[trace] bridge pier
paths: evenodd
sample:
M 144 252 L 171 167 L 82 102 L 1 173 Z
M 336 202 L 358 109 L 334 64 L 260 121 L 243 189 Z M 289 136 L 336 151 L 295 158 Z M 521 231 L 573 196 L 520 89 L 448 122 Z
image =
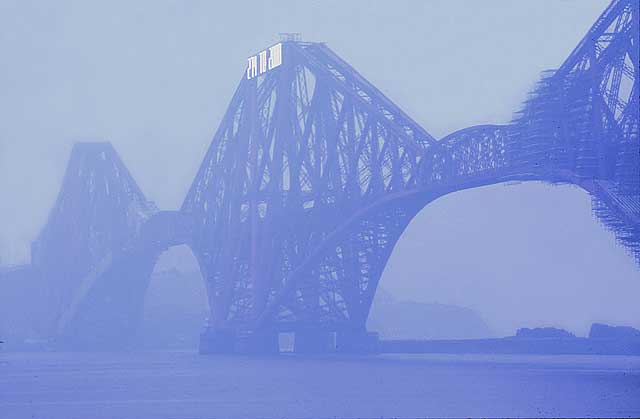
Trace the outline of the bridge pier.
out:
M 364 329 L 341 330 L 335 333 L 330 331 L 309 329 L 303 329 L 295 332 L 293 352 L 300 354 L 312 354 L 339 353 L 350 354 L 379 353 L 379 338 L 376 332 L 368 332 Z M 279 344 L 277 331 L 269 329 L 259 330 L 244 330 L 238 331 L 231 329 L 218 329 L 208 328 L 200 336 L 199 354 L 279 354 Z
M 331 331 L 317 330 L 300 330 L 295 332 L 294 339 L 294 345 L 293 352 L 301 354 L 314 354 L 335 352 L 335 346 L 334 335 Z
M 235 331 L 224 329 L 216 329 L 208 328 L 200 335 L 199 352 L 201 354 L 230 354 L 234 352 L 236 337 Z
M 357 329 L 355 330 L 348 330 L 338 331 L 336 335 L 336 352 L 341 353 L 350 353 L 354 354 L 371 353 L 371 354 L 379 352 L 379 337 L 377 332 L 367 332 L 366 329 Z
M 269 330 L 258 330 L 254 331 L 248 330 L 238 331 L 230 329 L 211 329 L 204 330 L 200 337 L 199 354 L 275 354 L 279 352 L 278 335 L 275 331 Z
M 236 338 L 235 352 L 241 354 L 258 354 L 279 354 L 279 346 L 278 333 L 275 331 L 266 329 L 268 330 L 251 330 L 239 332 Z

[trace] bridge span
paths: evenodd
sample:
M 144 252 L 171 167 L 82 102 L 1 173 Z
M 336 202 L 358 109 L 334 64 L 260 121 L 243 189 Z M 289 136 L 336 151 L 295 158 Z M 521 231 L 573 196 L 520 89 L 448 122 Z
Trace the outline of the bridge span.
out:
M 192 249 L 205 280 L 211 314 L 201 342 L 202 352 L 277 351 L 277 331 L 295 331 L 297 352 L 328 350 L 333 346 L 345 351 L 366 350 L 372 343 L 365 325 L 376 289 L 392 249 L 411 219 L 427 204 L 451 192 L 509 181 L 539 181 L 577 185 L 592 195 L 594 214 L 640 264 L 640 167 L 638 63 L 638 3 L 632 0 L 614 0 L 559 69 L 545 73 L 510 124 L 473 126 L 437 140 L 325 44 L 287 39 L 252 57 L 179 211 L 159 211 L 142 193 L 110 144 L 78 144 L 73 150 L 57 202 L 33 248 L 31 271 L 33 285 L 50 290 L 49 322 L 42 329 L 61 342 L 100 348 L 122 346 L 134 332 L 150 274 L 160 253 L 173 245 L 186 244 Z

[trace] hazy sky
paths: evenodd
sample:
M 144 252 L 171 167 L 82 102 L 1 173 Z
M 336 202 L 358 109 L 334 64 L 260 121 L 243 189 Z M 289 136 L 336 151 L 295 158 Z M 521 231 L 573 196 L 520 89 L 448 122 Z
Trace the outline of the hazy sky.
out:
M 332 1 L 240 2 L 144 0 L 136 1 L 58 1 L 0 0 L 0 257 L 3 264 L 28 261 L 28 247 L 42 225 L 55 198 L 73 141 L 111 140 L 148 198 L 167 210 L 180 205 L 245 66 L 247 56 L 276 41 L 278 32 L 301 32 L 305 40 L 324 41 L 437 137 L 477 123 L 507 123 L 543 69 L 558 67 L 605 7 L 607 0 Z M 640 270 L 591 215 L 589 195 L 575 188 L 528 184 L 509 187 L 499 186 L 458 193 L 439 200 L 421 212 L 401 239 L 383 278 L 383 286 L 401 298 L 464 305 L 478 309 L 499 334 L 520 325 L 556 324 L 583 334 L 591 321 L 609 321 L 640 325 L 640 310 L 632 302 L 640 293 Z

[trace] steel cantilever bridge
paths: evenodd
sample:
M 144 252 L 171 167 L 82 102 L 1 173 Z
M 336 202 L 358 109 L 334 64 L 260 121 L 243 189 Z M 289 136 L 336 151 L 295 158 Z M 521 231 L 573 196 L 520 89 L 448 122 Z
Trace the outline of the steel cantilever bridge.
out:
M 51 291 L 52 311 L 50 328 L 62 340 L 102 347 L 122 344 L 134 331 L 152 269 L 160 253 L 172 245 L 188 244 L 198 261 L 205 280 L 211 312 L 210 323 L 201 339 L 201 351 L 273 351 L 278 331 L 295 331 L 298 352 L 328 349 L 334 334 L 339 350 L 362 350 L 371 343 L 364 327 L 381 274 L 397 240 L 413 217 L 428 203 L 453 191 L 510 181 L 535 181 L 575 184 L 592 195 L 595 215 L 640 264 L 640 187 L 638 7 L 637 1 L 613 1 L 558 70 L 546 72 L 510 125 L 473 126 L 436 140 L 326 45 L 287 39 L 252 57 L 180 211 L 160 211 L 148 202 L 109 143 L 77 144 L 73 150 L 59 197 L 41 234 L 34 243 L 31 269 Z

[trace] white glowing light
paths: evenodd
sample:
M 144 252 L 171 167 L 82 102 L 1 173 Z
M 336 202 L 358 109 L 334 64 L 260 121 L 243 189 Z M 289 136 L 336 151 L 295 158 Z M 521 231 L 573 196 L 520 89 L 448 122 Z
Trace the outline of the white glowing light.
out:
M 247 73 L 247 79 L 251 79 L 265 73 L 270 70 L 274 69 L 282 64 L 282 43 L 275 44 L 267 49 L 262 51 L 255 55 L 248 58 Z
M 251 79 L 257 75 L 257 56 L 253 56 L 248 58 L 247 77 L 247 79 Z

